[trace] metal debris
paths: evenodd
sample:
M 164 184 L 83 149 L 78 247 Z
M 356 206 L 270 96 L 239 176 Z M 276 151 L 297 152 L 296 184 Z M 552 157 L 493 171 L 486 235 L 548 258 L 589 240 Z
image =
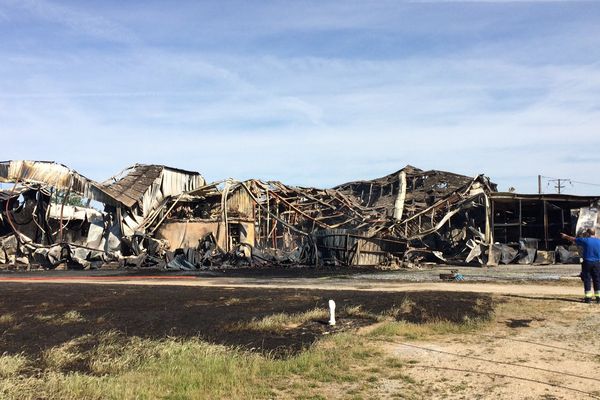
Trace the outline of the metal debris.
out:
M 497 192 L 497 186 L 483 175 L 471 177 L 440 171 L 424 171 L 411 166 L 379 179 L 351 182 L 329 189 L 290 186 L 279 182 L 261 180 L 206 182 L 199 173 L 158 165 L 135 165 L 103 182 L 96 182 L 61 164 L 36 161 L 7 161 L 0 163 L 0 182 L 13 184 L 12 188 L 0 191 L 0 264 L 23 265 L 28 268 L 70 268 L 91 269 L 113 264 L 123 268 L 155 268 L 178 270 L 304 265 L 323 266 L 375 266 L 379 268 L 415 268 L 421 263 L 486 265 L 573 262 L 578 258 L 577 249 L 566 247 L 557 234 L 599 224 L 598 197 L 558 195 L 527 195 Z

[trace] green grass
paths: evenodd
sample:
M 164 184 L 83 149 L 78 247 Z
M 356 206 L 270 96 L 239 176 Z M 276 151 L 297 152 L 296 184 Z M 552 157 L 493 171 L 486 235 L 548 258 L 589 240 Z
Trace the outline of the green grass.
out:
M 156 340 L 125 336 L 114 331 L 81 336 L 45 351 L 39 360 L 28 359 L 23 355 L 4 355 L 0 357 L 0 398 L 10 400 L 49 399 L 206 399 L 320 398 L 330 388 L 343 391 L 358 387 L 353 395 L 360 396 L 363 390 L 371 390 L 392 373 L 409 389 L 414 389 L 415 381 L 400 370 L 412 361 L 385 357 L 378 339 L 401 337 L 408 339 L 419 339 L 434 335 L 462 334 L 484 327 L 488 320 L 465 320 L 461 323 L 441 321 L 418 324 L 391 320 L 412 307 L 409 300 L 382 314 L 374 314 L 357 307 L 342 308 L 339 312 L 340 316 L 372 319 L 383 322 L 368 334 L 342 333 L 325 337 L 309 349 L 295 356 L 283 359 L 205 342 L 199 339 L 185 339 L 171 338 Z M 329 318 L 326 310 L 315 309 L 301 313 L 272 315 L 238 324 L 233 329 L 267 332 L 282 332 L 313 320 L 323 320 Z M 85 321 L 79 313 L 70 312 L 60 315 L 47 315 L 39 317 L 53 324 L 65 324 Z M 81 369 L 88 372 L 68 372 Z
M 280 313 L 269 315 L 259 319 L 255 318 L 248 322 L 243 322 L 232 325 L 231 330 L 245 330 L 267 332 L 280 332 L 298 327 L 300 325 L 309 321 L 329 319 L 328 310 L 316 308 L 305 312 L 289 314 L 287 313 Z
M 488 319 L 476 320 L 471 320 L 467 319 L 461 323 L 456 323 L 448 321 L 437 321 L 420 324 L 411 323 L 403 321 L 393 321 L 385 322 L 374 329 L 369 334 L 370 337 L 378 337 L 389 338 L 398 336 L 411 340 L 418 340 L 427 338 L 436 335 L 443 335 L 467 333 L 481 329 L 489 323 Z
M 296 382 L 300 388 L 295 392 L 311 395 L 315 383 L 355 382 L 359 378 L 350 366 L 359 361 L 353 358 L 356 350 L 366 347 L 356 335 L 342 334 L 328 337 L 309 350 L 288 359 L 279 359 L 212 344 L 197 340 L 181 340 L 171 339 L 156 341 L 137 338 L 124 339 L 113 333 L 104 334 L 99 344 L 84 357 L 76 351 L 78 345 L 86 341 L 87 337 L 79 338 L 48 351 L 45 357 L 49 367 L 38 374 L 19 375 L 18 372 L 29 363 L 24 357 L 2 357 L 3 375 L 11 379 L 0 379 L 0 399 L 154 399 L 158 398 L 171 399 L 240 398 L 249 399 L 274 397 L 273 388 L 278 381 Z M 66 373 L 60 371 L 64 366 L 85 359 L 93 373 Z M 361 358 L 369 351 L 365 350 L 361 354 Z M 373 357 L 378 353 L 373 351 Z
M 286 330 L 293 329 L 309 321 L 326 320 L 330 317 L 327 309 L 316 308 L 300 313 L 279 313 L 266 316 L 262 318 L 255 318 L 248 322 L 241 322 L 230 326 L 230 330 L 235 331 L 242 331 L 247 330 L 265 332 L 273 332 L 280 333 Z M 404 298 L 400 305 L 392 308 L 381 313 L 375 313 L 365 310 L 360 306 L 350 306 L 342 308 L 336 313 L 339 318 L 354 318 L 369 319 L 375 321 L 384 321 L 392 318 L 396 318 L 403 312 L 410 309 L 413 304 L 410 299 Z

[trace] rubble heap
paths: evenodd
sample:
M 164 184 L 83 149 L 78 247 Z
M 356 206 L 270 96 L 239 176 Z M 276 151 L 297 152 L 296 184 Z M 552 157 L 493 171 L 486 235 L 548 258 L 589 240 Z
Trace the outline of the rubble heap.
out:
M 479 265 L 517 262 L 525 264 L 537 263 L 572 262 L 578 258 L 577 250 L 559 241 L 558 232 L 572 232 L 594 224 L 600 225 L 600 214 L 594 204 L 600 198 L 562 195 L 524 195 L 497 192 L 497 186 L 483 175 L 472 177 L 441 171 L 425 171 L 409 166 L 379 179 L 351 182 L 329 189 L 290 186 L 280 182 L 258 180 L 206 182 L 199 173 L 158 165 L 134 165 L 103 182 L 96 182 L 61 164 L 37 161 L 9 161 L 0 163 L 0 183 L 12 183 L 11 188 L 0 191 L 0 263 L 45 268 L 95 268 L 108 264 L 124 267 L 151 267 L 180 270 L 229 266 L 318 265 L 394 267 L 424 262 Z

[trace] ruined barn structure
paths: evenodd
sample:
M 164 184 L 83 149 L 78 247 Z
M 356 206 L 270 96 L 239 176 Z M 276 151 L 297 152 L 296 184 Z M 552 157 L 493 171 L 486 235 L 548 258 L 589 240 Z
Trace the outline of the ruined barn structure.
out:
M 330 189 L 291 186 L 280 182 L 256 180 L 238 181 L 231 179 L 209 183 L 198 173 L 160 165 L 134 165 L 102 182 L 94 181 L 63 165 L 54 162 L 17 160 L 0 162 L 0 180 L 4 187 L 0 194 L 0 263 L 49 268 L 60 266 L 74 268 L 92 268 L 111 263 L 122 266 L 191 269 L 217 267 L 313 265 L 400 267 L 424 262 L 481 265 L 576 262 L 579 256 L 575 248 L 560 240 L 559 232 L 575 233 L 587 227 L 600 225 L 597 197 L 563 195 L 502 193 L 485 175 L 471 177 L 437 170 L 427 171 L 409 166 L 382 178 L 349 182 Z

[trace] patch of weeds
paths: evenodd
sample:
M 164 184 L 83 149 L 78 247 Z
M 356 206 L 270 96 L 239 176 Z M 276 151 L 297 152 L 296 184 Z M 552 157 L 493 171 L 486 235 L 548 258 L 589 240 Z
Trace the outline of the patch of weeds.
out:
M 56 318 L 56 315 L 54 314 L 38 314 L 34 315 L 34 319 L 35 319 L 41 322 L 46 322 L 51 321 Z
M 34 316 L 35 319 L 41 322 L 49 323 L 53 325 L 66 325 L 85 321 L 85 319 L 78 311 L 72 310 L 65 313 L 61 315 L 51 314 L 39 314 Z
M 296 397 L 296 399 L 301 400 L 327 400 L 327 398 L 319 394 L 313 394 L 309 395 L 303 395 Z
M 86 320 L 85 319 L 78 311 L 72 310 L 65 313 L 59 318 L 55 321 L 56 323 L 63 324 L 67 324 L 80 322 L 84 322 Z
M 111 331 L 100 335 L 98 345 L 91 352 L 88 364 L 91 372 L 97 375 L 104 375 L 117 374 L 134 368 L 141 364 L 144 360 L 148 360 L 158 356 L 159 347 L 150 340 L 135 337 L 127 339 L 117 332 Z
M 349 375 L 341 375 L 338 381 L 346 383 L 355 383 L 359 381 L 360 380 L 359 376 L 355 375 L 347 374 Z
M 358 349 L 360 350 L 356 350 L 352 351 L 352 355 L 351 353 L 352 358 L 360 360 L 365 360 L 375 356 L 372 349 Z
M 75 365 L 83 363 L 87 356 L 80 351 L 81 346 L 92 339 L 92 335 L 85 335 L 58 346 L 53 347 L 43 353 L 43 358 L 46 368 L 53 371 L 60 371 L 73 368 Z
M 28 360 L 25 356 L 21 354 L 13 355 L 3 354 L 0 358 L 0 378 L 10 378 L 18 375 L 26 369 L 28 365 Z
M 476 320 L 468 319 L 461 323 L 455 323 L 448 321 L 439 321 L 420 324 L 411 323 L 403 321 L 393 322 L 387 322 L 374 329 L 367 335 L 373 337 L 391 337 L 400 336 L 410 340 L 418 340 L 426 338 L 433 335 L 441 335 L 467 333 L 481 329 L 489 322 L 486 320 Z
M 379 314 L 372 313 L 363 309 L 359 304 L 358 306 L 350 306 L 346 307 L 341 310 L 340 315 L 347 317 L 355 318 L 368 319 L 378 321 L 382 320 L 383 316 Z
M 15 315 L 11 313 L 6 313 L 8 314 L 4 314 L 0 315 L 0 324 L 4 325 L 8 325 L 13 324 L 16 320 L 16 319 Z
M 242 303 L 242 300 L 238 298 L 229 298 L 223 303 L 228 306 L 240 304 Z
M 454 393 L 465 391 L 467 388 L 468 390 L 468 386 L 465 382 L 461 382 L 460 384 L 450 386 L 450 391 Z
M 412 312 L 413 308 L 416 304 L 415 301 L 408 297 L 404 297 L 398 306 L 395 306 L 388 310 L 388 315 L 392 316 L 392 317 L 396 318 L 401 315 L 406 315 Z
M 386 358 L 385 361 L 385 365 L 390 368 L 401 368 L 405 365 L 403 361 L 401 359 L 397 358 Z
M 259 319 L 253 319 L 248 322 L 243 322 L 235 324 L 229 328 L 233 331 L 242 331 L 246 330 L 264 332 L 282 332 L 288 329 L 292 329 L 302 324 L 312 320 L 323 320 L 328 318 L 328 311 L 316 308 L 302 313 L 296 313 L 292 314 L 282 313 L 273 314 Z
M 280 382 L 288 382 L 286 396 L 291 398 L 300 395 L 316 398 L 312 391 L 318 391 L 322 383 L 335 383 L 356 385 L 363 381 L 366 374 L 352 367 L 357 365 L 352 353 L 369 350 L 362 338 L 356 335 L 341 333 L 323 339 L 306 351 L 290 358 L 282 359 L 249 352 L 239 349 L 207 343 L 197 339 L 172 339 L 156 340 L 123 337 L 111 332 L 98 336 L 79 338 L 48 350 L 44 355 L 46 369 L 35 376 L 0 379 L 0 397 L 4 399 L 26 399 L 41 398 L 56 399 L 69 398 L 102 399 L 147 399 L 168 397 L 173 399 L 194 398 L 272 398 L 277 396 L 272 389 Z M 67 367 L 77 363 L 83 363 L 89 366 L 93 374 L 75 372 Z M 90 343 L 97 343 L 95 346 L 90 348 Z
M 408 384 L 412 385 L 417 383 L 417 381 L 413 378 L 410 376 L 406 374 L 399 373 L 390 377 L 390 379 L 395 380 L 401 381 Z
M 380 313 L 374 313 L 363 309 L 360 305 L 356 306 L 349 306 L 342 309 L 339 315 L 358 318 L 369 319 L 380 322 L 390 319 L 397 319 L 401 315 L 410 312 L 413 304 L 412 299 L 404 298 L 400 305 L 395 305 L 388 309 Z

